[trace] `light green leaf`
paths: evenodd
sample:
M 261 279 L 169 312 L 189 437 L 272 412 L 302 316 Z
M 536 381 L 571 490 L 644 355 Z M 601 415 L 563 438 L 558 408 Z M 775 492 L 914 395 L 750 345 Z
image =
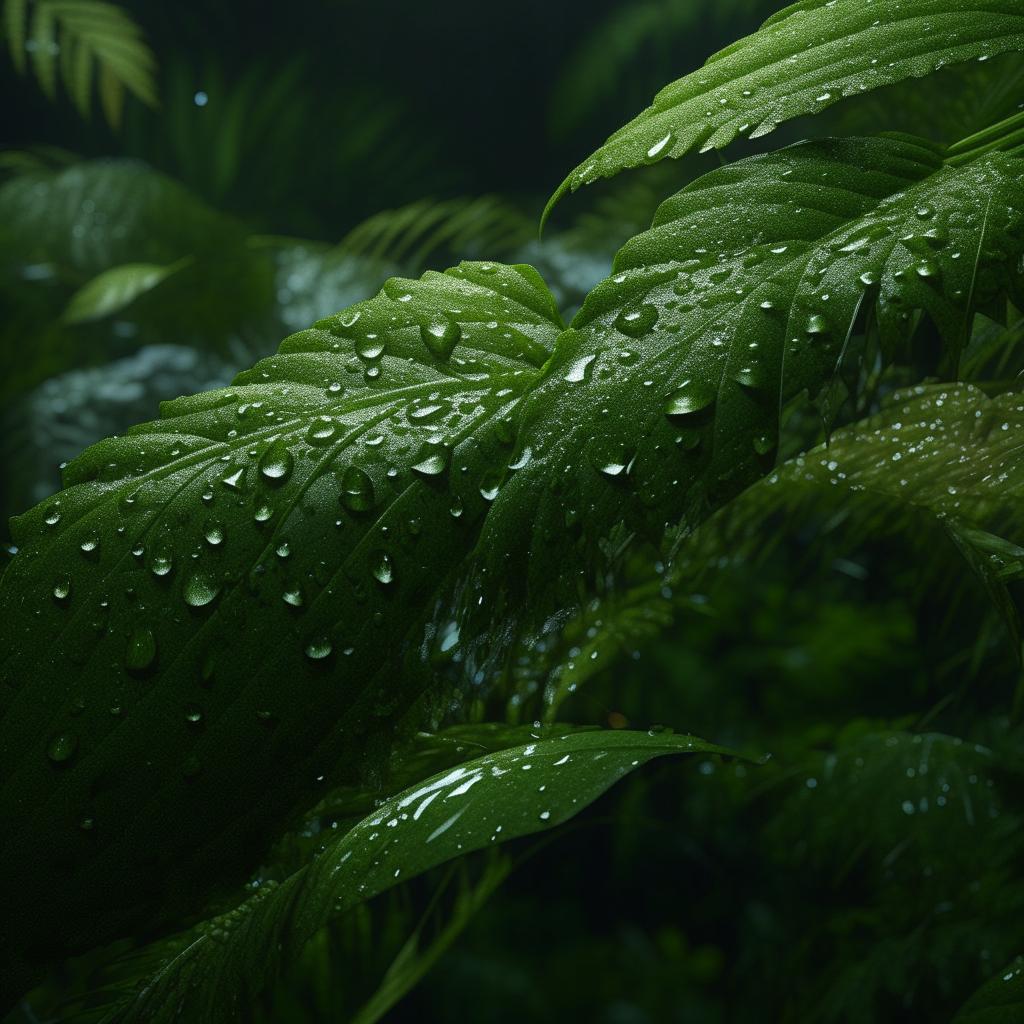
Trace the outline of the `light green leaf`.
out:
M 104 318 L 122 310 L 140 296 L 152 290 L 169 277 L 192 261 L 187 257 L 168 265 L 137 263 L 125 264 L 111 268 L 91 280 L 73 295 L 63 317 L 66 323 L 81 323 Z
M 586 732 L 540 739 L 528 745 L 491 754 L 435 776 L 389 799 L 380 808 L 338 839 L 325 838 L 321 856 L 280 884 L 257 894 L 239 908 L 207 924 L 141 991 L 129 1006 L 108 1018 L 113 1021 L 158 1023 L 186 1018 L 199 1024 L 233 1019 L 273 974 L 283 956 L 293 956 L 334 915 L 432 867 L 475 850 L 552 828 L 570 819 L 633 769 L 663 755 L 696 752 L 729 753 L 692 736 L 627 732 Z
M 843 99 L 911 77 L 922 77 L 945 65 L 970 60 L 983 60 L 1000 53 L 1024 48 L 1024 12 L 1016 0 L 804 0 L 775 14 L 761 29 L 712 56 L 704 67 L 661 89 L 650 106 L 612 136 L 566 178 L 550 200 L 544 217 L 565 193 L 630 167 L 684 154 L 698 147 L 703 151 L 722 148 L 741 135 L 756 139 L 791 118 L 820 111 Z
M 970 998 L 953 1019 L 953 1024 L 1017 1024 L 1024 1016 L 1024 957 L 1017 957 Z

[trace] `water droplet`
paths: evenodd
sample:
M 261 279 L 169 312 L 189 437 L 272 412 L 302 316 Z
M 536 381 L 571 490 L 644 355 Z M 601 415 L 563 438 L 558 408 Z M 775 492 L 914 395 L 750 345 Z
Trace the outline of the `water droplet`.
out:
M 225 530 L 223 524 L 218 520 L 210 520 L 206 522 L 203 529 L 203 534 L 206 541 L 212 546 L 219 546 L 225 540 Z
M 633 338 L 638 338 L 651 330 L 658 318 L 658 311 L 652 304 L 646 303 L 634 309 L 623 310 L 617 316 L 614 323 L 616 329 Z
M 197 704 L 189 704 L 185 706 L 185 717 L 187 722 L 191 724 L 199 724 L 202 720 L 202 710 Z
M 421 326 L 420 331 L 424 344 L 435 358 L 447 361 L 461 337 L 461 330 L 458 324 L 446 316 L 438 314 Z
M 53 597 L 59 602 L 64 602 L 69 599 L 71 591 L 71 581 L 70 577 L 66 575 L 58 578 L 53 587 Z
M 350 465 L 343 473 L 341 482 L 342 490 L 340 497 L 342 504 L 352 512 L 364 512 L 373 508 L 375 504 L 375 496 L 373 484 L 369 475 L 358 466 Z
M 378 550 L 373 554 L 371 565 L 371 570 L 374 577 L 382 584 L 388 584 L 392 582 L 394 577 L 394 572 L 392 563 L 388 554 L 382 550 Z
M 79 547 L 83 553 L 88 555 L 96 553 L 100 546 L 100 539 L 98 535 L 91 535 L 80 543 Z
M 261 456 L 258 463 L 260 472 L 267 480 L 275 482 L 282 482 L 287 479 L 293 468 L 294 460 L 291 452 L 281 439 L 270 444 Z
M 300 584 L 294 583 L 286 587 L 282 594 L 282 600 L 287 604 L 293 607 L 300 608 L 304 603 L 304 596 Z
M 672 133 L 670 132 L 652 145 L 647 151 L 647 158 L 652 160 L 658 158 L 666 149 L 670 144 L 672 140 Z
M 563 379 L 567 382 L 572 383 L 577 383 L 583 381 L 587 375 L 590 366 L 596 358 L 596 355 L 591 354 L 579 358 L 573 361 Z
M 828 333 L 829 327 L 827 320 L 820 314 L 812 314 L 809 319 L 805 329 L 807 334 L 812 335 L 822 335 Z
M 47 756 L 55 763 L 62 763 L 67 761 L 75 754 L 78 744 L 77 736 L 69 733 L 61 733 L 52 737 L 47 748 Z
M 333 648 L 331 642 L 325 637 L 319 637 L 309 642 L 305 648 L 305 655 L 310 659 L 315 661 L 327 658 L 331 653 Z
M 667 416 L 686 416 L 700 411 L 711 405 L 715 400 L 716 394 L 714 389 L 711 385 L 692 380 L 687 380 L 668 396 L 663 410 Z
M 422 455 L 424 456 L 411 468 L 417 473 L 426 477 L 436 477 L 446 472 L 448 461 L 447 449 L 441 446 L 435 445 L 426 447 Z
M 185 602 L 192 607 L 203 607 L 211 603 L 218 595 L 220 588 L 212 576 L 202 572 L 196 572 L 189 577 L 184 586 L 183 595 Z
M 309 444 L 320 447 L 330 444 L 338 434 L 338 426 L 329 416 L 320 416 L 315 418 L 308 428 L 306 434 L 306 439 Z
M 157 648 L 156 640 L 152 631 L 149 627 L 142 626 L 135 629 L 130 635 L 125 657 L 125 667 L 132 672 L 140 672 L 150 667 L 156 658 Z

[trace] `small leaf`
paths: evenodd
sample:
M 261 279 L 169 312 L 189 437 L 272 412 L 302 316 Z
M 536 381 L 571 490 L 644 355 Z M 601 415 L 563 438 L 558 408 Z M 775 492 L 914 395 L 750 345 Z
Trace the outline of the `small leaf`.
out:
M 191 262 L 188 257 L 168 265 L 137 263 L 116 266 L 92 279 L 72 296 L 63 318 L 68 324 L 83 323 L 104 318 L 120 311 Z
M 590 731 L 540 739 L 527 745 L 493 753 L 434 776 L 394 796 L 338 840 L 327 840 L 320 857 L 276 886 L 255 896 L 240 908 L 210 922 L 146 984 L 130 1004 L 110 1019 L 122 1024 L 187 1020 L 207 1024 L 232 1018 L 265 983 L 285 956 L 293 956 L 331 917 L 437 865 L 479 849 L 552 828 L 572 818 L 628 772 L 659 756 L 696 752 L 727 754 L 726 750 L 690 736 L 657 733 Z

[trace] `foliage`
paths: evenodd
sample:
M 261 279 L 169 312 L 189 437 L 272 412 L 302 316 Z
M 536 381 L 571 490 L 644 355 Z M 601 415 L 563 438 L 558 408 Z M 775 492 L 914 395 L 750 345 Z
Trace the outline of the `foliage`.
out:
M 56 99 L 58 74 L 65 90 L 83 117 L 89 117 L 95 80 L 105 118 L 115 129 L 121 124 L 126 93 L 130 93 L 148 105 L 157 104 L 154 57 L 133 18 L 116 4 L 94 0 L 4 0 L 3 15 L 11 59 L 19 72 L 24 73 L 29 59 L 39 86 L 50 100 Z
M 643 1011 L 662 1020 L 822 1020 L 1011 1019 L 1017 1002 L 1021 879 L 1021 587 L 1024 582 L 1022 272 L 1024 265 L 1024 24 L 1017 2 L 802 0 L 671 86 L 569 176 L 553 197 L 632 167 L 681 156 L 599 196 L 590 213 L 539 247 L 516 201 L 493 196 L 395 201 L 330 242 L 270 234 L 235 209 L 260 165 L 260 134 L 300 94 L 301 66 L 206 79 L 225 117 L 194 131 L 187 71 L 170 72 L 170 151 L 194 191 L 136 161 L 78 161 L 49 149 L 12 154 L 0 193 L 0 291 L 7 307 L 3 400 L 13 458 L 5 477 L 19 511 L 47 487 L 26 465 L 94 440 L 62 467 L 63 489 L 11 520 L 12 551 L 0 578 L 0 991 L 34 1013 L 81 1021 L 348 1019 L 368 1024 L 406 1004 L 415 1016 L 478 995 L 479 1020 L 612 1018 L 633 977 Z M 575 124 L 618 88 L 608 26 L 631 24 L 621 67 L 651 42 L 692 31 L 694 9 L 648 4 L 598 25 L 567 76 L 556 114 Z M 110 59 L 87 24 L 131 25 L 105 3 L 35 0 L 36 39 L 63 23 L 70 69 Z M 704 173 L 698 155 L 840 104 L 829 123 L 857 128 L 740 157 Z M 639 943 L 587 926 L 602 916 L 564 877 L 579 864 L 616 880 L 601 899 L 651 925 Z M 868 92 L 931 105 L 956 81 L 960 102 L 886 133 Z M 564 921 L 583 939 L 566 950 L 515 942 L 517 914 Z M 556 997 L 541 999 L 499 966 L 505 948 Z M 14 63 L 24 62 L 24 5 L 6 0 Z M 250 362 L 229 384 L 183 396 L 173 365 L 213 385 Z M 386 134 L 384 116 L 350 132 L 372 151 Z M 683 751 L 695 770 L 640 767 Z M 300 145 L 278 167 L 287 178 L 307 155 Z M 594 267 L 618 245 L 608 276 L 594 283 Z M 134 412 L 160 393 L 160 419 Z M 143 52 L 135 28 L 117 54 Z M 608 812 L 618 827 L 592 838 Z M 44 87 L 57 72 L 36 58 Z

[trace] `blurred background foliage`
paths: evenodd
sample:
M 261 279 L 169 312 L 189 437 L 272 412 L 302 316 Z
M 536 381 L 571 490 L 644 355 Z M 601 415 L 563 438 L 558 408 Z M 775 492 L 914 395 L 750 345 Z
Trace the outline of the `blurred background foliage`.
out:
M 565 694 L 564 718 L 619 727 L 671 727 L 773 758 L 757 767 L 708 759 L 650 767 L 602 799 L 553 842 L 513 844 L 511 856 L 479 856 L 396 889 L 329 927 L 251 1015 L 256 1021 L 401 1020 L 695 1022 L 946 1020 L 975 987 L 1024 949 L 1024 811 L 1019 638 L 941 520 L 808 489 L 785 507 L 753 501 L 691 551 L 679 580 L 594 613 L 616 616 L 612 648 Z M 636 112 L 661 87 L 775 12 L 773 0 L 618 0 L 381 6 L 341 0 L 270 7 L 259 17 L 239 2 L 113 5 L 86 0 L 5 0 L 0 120 L 0 401 L 4 522 L 59 486 L 58 465 L 92 441 L 156 415 L 160 400 L 224 384 L 294 330 L 374 292 L 385 279 L 477 257 L 534 263 L 570 315 L 624 240 L 647 225 L 658 201 L 719 161 L 713 154 L 631 172 L 562 204 L 542 244 L 535 238 L 539 209 L 568 166 Z M 941 106 L 916 82 L 850 103 L 818 120 L 813 132 L 907 130 L 958 139 L 1024 102 L 1024 60 L 1012 55 L 983 68 L 950 69 Z M 140 954 L 127 948 L 115 965 L 85 957 L 13 1014 L 18 1021 L 86 1019 L 120 977 L 136 977 Z M 1019 319 L 1007 330 L 982 322 L 965 364 L 1010 379 L 1022 372 Z M 538 682 L 525 658 L 516 699 L 499 714 L 529 722 Z M 580 658 L 592 627 L 581 621 L 564 658 Z M 771 141 L 779 145 L 805 134 L 800 122 Z M 65 993 L 85 989 L 85 1004 L 65 1005 Z

